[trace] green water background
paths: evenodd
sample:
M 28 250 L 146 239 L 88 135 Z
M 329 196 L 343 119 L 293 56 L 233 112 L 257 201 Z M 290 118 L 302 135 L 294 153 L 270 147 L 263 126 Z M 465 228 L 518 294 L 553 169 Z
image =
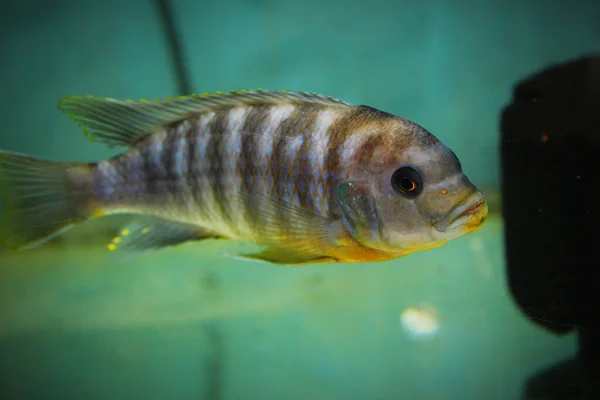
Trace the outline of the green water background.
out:
M 385 263 L 329 265 L 295 269 L 235 261 L 222 255 L 228 251 L 220 243 L 189 244 L 119 265 L 104 259 L 104 242 L 119 224 L 115 220 L 99 221 L 79 228 L 44 249 L 0 259 L 0 398 L 152 399 L 518 399 L 527 377 L 575 353 L 575 337 L 556 337 L 527 320 L 512 301 L 506 287 L 501 218 L 498 208 L 481 230 L 442 247 Z M 183 40 L 193 87 L 197 92 L 265 88 L 313 91 L 368 105 L 409 118 L 426 127 L 456 152 L 471 179 L 497 199 L 499 178 L 499 117 L 516 81 L 552 63 L 564 61 L 600 49 L 600 3 L 547 1 L 394 1 L 207 1 L 173 0 L 174 15 Z M 178 95 L 166 41 L 156 6 L 151 1 L 25 1 L 8 2 L 0 16 L 0 68 L 2 129 L 0 147 L 51 159 L 91 161 L 115 155 L 115 151 L 87 141 L 73 123 L 56 109 L 57 98 L 73 94 L 90 94 L 120 98 L 154 98 Z M 412 306 L 437 308 L 439 331 L 431 337 L 416 338 L 403 328 L 399 315 Z

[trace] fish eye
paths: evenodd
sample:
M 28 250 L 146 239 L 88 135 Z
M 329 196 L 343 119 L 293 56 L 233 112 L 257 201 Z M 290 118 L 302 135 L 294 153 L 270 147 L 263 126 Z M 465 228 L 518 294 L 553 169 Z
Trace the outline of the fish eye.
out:
M 418 172 L 413 167 L 404 166 L 396 170 L 391 177 L 391 185 L 396 192 L 408 198 L 415 198 L 422 192 L 422 179 Z

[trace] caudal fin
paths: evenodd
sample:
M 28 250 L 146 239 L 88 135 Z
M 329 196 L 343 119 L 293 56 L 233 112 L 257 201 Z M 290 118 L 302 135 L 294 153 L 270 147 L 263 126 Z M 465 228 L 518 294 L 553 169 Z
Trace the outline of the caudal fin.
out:
M 90 207 L 91 167 L 86 164 L 63 163 L 48 161 L 10 152 L 0 150 L 0 243 L 3 247 L 18 249 L 36 246 L 62 232 L 71 226 L 86 219 L 92 211 Z

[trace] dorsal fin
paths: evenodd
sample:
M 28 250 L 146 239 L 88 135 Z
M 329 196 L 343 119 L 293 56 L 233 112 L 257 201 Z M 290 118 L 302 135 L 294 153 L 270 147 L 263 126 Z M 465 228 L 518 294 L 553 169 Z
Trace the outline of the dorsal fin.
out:
M 121 100 L 90 96 L 72 96 L 64 98 L 59 101 L 59 108 L 67 114 L 79 125 L 83 128 L 85 134 L 92 141 L 98 140 L 106 143 L 111 146 L 132 146 L 145 137 L 169 125 L 199 113 L 240 106 L 248 106 L 266 104 L 281 104 L 298 103 L 343 106 L 351 105 L 338 99 L 309 92 L 254 90 L 252 91 L 238 91 L 197 94 L 172 98 L 152 100 Z

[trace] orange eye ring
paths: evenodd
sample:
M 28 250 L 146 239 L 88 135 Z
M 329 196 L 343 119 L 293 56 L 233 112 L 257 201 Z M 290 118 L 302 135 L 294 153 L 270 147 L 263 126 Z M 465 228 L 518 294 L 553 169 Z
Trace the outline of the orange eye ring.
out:
M 411 192 L 417 189 L 417 184 L 412 180 L 409 178 L 405 177 L 401 179 L 399 183 L 405 192 Z

